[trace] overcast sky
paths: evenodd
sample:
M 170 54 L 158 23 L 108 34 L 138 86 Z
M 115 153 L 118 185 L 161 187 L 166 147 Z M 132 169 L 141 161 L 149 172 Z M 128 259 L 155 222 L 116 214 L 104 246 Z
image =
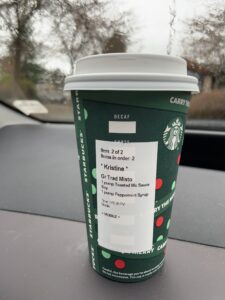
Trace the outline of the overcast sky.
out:
M 166 50 L 168 42 L 169 32 L 169 24 L 170 18 L 169 7 L 173 6 L 174 0 L 111 0 L 111 8 L 110 14 L 115 15 L 118 11 L 121 12 L 130 10 L 132 14 L 132 18 L 136 33 L 131 38 L 133 42 L 129 47 L 128 52 L 151 53 L 166 54 Z M 225 0 L 175 0 L 176 6 L 176 18 L 174 23 L 175 33 L 172 51 L 172 54 L 177 55 L 181 55 L 182 48 L 179 43 L 184 33 L 184 22 L 189 18 L 195 17 L 199 15 L 204 15 L 207 10 L 216 6 L 224 7 L 225 3 Z M 62 57 L 55 57 L 54 55 L 44 62 L 46 67 L 53 68 L 59 67 L 68 73 L 69 69 L 69 65 L 64 61 Z M 46 27 L 46 35 L 51 45 L 51 39 Z M 43 34 L 43 27 L 41 26 L 42 36 Z
M 173 7 L 176 3 L 176 16 L 174 24 L 175 32 L 175 42 L 173 46 L 173 52 L 179 54 L 180 49 L 178 49 L 176 41 L 180 40 L 184 27 L 184 22 L 189 18 L 204 14 L 209 7 L 220 6 L 225 6 L 225 0 L 149 0 L 116 0 L 117 6 L 120 10 L 125 9 L 130 9 L 134 16 L 135 25 L 138 27 L 137 34 L 137 43 L 130 47 L 130 51 L 140 50 L 142 52 L 149 52 L 165 54 L 169 35 L 169 23 L 170 19 L 169 6 Z

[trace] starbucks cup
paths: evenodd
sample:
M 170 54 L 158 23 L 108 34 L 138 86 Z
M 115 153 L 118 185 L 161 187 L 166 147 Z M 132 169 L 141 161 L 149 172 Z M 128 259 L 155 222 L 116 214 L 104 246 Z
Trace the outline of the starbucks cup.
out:
M 127 282 L 136 282 L 149 278 L 163 266 L 168 235 L 171 219 L 171 212 L 175 193 L 177 174 L 184 136 L 185 118 L 189 105 L 191 93 L 198 92 L 197 79 L 187 75 L 187 68 L 186 63 L 183 59 L 171 56 L 149 55 L 119 54 L 108 54 L 85 57 L 76 62 L 75 75 L 65 78 L 65 90 L 70 90 L 72 95 L 77 141 L 79 156 L 90 259 L 93 269 L 103 276 L 116 281 Z

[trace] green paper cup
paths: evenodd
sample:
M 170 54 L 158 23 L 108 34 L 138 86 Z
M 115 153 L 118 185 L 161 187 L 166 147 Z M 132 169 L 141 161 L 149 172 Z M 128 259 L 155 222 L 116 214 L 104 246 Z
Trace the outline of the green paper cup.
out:
M 127 282 L 135 282 L 147 279 L 163 267 L 172 207 L 175 192 L 177 175 L 183 141 L 185 125 L 185 117 L 189 104 L 190 97 L 192 92 L 198 92 L 197 79 L 187 75 L 186 62 L 182 59 L 169 56 L 118 54 L 107 54 L 87 57 L 77 61 L 75 75 L 66 78 L 65 89 L 71 91 L 72 96 L 81 174 L 90 258 L 93 269 L 103 276 L 116 281 Z

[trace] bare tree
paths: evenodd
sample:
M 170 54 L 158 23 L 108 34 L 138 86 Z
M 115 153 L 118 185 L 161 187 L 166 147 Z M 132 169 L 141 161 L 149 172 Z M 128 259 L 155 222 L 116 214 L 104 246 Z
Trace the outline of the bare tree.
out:
M 0 7 L 0 30 L 2 29 L 7 35 L 4 40 L 8 49 L 9 55 L 11 57 L 13 68 L 13 74 L 16 81 L 21 77 L 23 62 L 28 61 L 34 59 L 36 46 L 32 36 L 33 30 L 32 22 L 37 12 L 41 10 L 44 5 L 44 0 L 1 0 Z
M 129 42 L 129 37 L 125 34 L 115 31 L 112 36 L 105 40 L 102 51 L 104 53 L 118 53 L 126 52 L 127 50 L 127 46 Z
M 108 4 L 108 0 L 0 0 L 0 33 L 3 38 L 1 41 L 7 47 L 7 55 L 1 62 L 2 66 L 7 60 L 11 66 L 5 74 L 8 79 L 8 84 L 10 92 L 8 98 L 21 97 L 35 97 L 36 93 L 36 84 L 44 78 L 50 80 L 52 76 L 46 76 L 52 71 L 47 71 L 38 61 L 42 53 L 46 57 L 49 53 L 48 48 L 54 51 L 54 57 L 58 52 L 62 53 L 68 58 L 71 68 L 72 74 L 75 60 L 79 57 L 85 55 L 104 52 L 111 52 L 126 51 L 128 40 L 127 14 L 118 14 L 113 18 L 109 17 Z M 55 40 L 53 39 L 49 45 L 44 41 L 40 44 L 34 35 L 35 29 L 42 29 L 39 22 L 43 20 L 45 26 L 53 25 Z M 56 74 L 57 81 L 62 80 L 63 76 L 53 72 L 53 78 Z
M 73 73 L 75 60 L 80 57 L 85 55 L 96 54 L 108 51 L 113 52 L 109 50 L 113 43 L 120 43 L 120 51 L 126 51 L 126 47 L 129 39 L 128 38 L 129 31 L 125 21 L 124 20 L 124 15 L 117 15 L 116 19 L 110 19 L 106 12 L 108 3 L 107 1 L 93 0 L 74 1 L 68 0 L 54 0 L 54 5 L 51 6 L 50 12 L 53 17 L 53 26 L 55 34 L 58 36 L 60 43 L 60 50 L 62 54 L 66 55 L 70 64 L 70 73 Z M 108 43 L 111 43 L 110 48 Z
M 225 70 L 225 8 L 209 9 L 207 14 L 190 20 L 187 23 L 187 35 L 182 42 L 184 55 L 188 58 L 197 62 L 205 65 L 209 67 L 211 71 L 215 74 L 216 81 L 215 85 L 219 85 L 220 81 L 224 80 Z

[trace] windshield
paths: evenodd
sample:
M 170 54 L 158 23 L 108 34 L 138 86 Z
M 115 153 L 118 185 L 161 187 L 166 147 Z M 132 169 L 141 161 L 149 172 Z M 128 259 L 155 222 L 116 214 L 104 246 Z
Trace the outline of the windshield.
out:
M 27 115 L 47 122 L 73 122 L 72 105 L 69 93 L 63 93 L 64 77 L 73 73 L 76 59 L 93 54 L 120 52 L 169 54 L 183 57 L 187 62 L 189 74 L 198 78 L 201 93 L 193 96 L 188 116 L 188 128 L 225 129 L 225 5 L 225 0 L 190 0 L 168 1 L 160 0 L 156 2 L 141 0 L 116 0 L 112 2 L 104 0 L 93 0 L 79 1 L 65 0 L 43 1 L 39 0 L 21 1 L 2 0 L 0 4 L 0 38 L 1 42 L 0 57 L 0 100 Z

